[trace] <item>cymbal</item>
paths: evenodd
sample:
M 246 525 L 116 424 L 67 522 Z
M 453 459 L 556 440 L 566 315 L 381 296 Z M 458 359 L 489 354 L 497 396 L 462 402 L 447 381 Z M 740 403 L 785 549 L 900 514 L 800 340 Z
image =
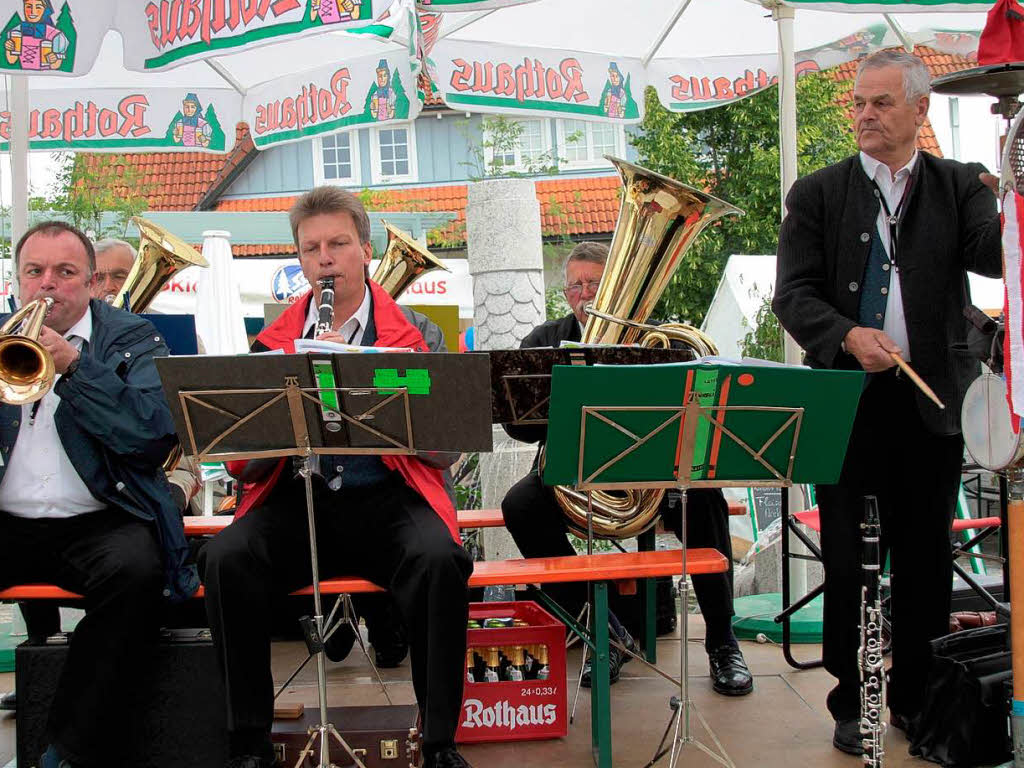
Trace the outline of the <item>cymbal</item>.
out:
M 987 95 L 995 97 L 1017 96 L 1024 92 L 1024 61 L 1005 64 L 984 66 L 960 71 L 936 78 L 932 82 L 932 91 L 943 95 Z

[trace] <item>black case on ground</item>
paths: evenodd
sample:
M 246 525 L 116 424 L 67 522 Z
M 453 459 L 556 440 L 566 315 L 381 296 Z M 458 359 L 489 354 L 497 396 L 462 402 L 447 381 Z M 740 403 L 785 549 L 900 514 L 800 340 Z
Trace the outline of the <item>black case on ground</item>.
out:
M 110 750 L 108 766 L 138 768 L 222 768 L 227 758 L 224 691 L 214 649 L 207 630 L 172 630 L 161 639 L 151 670 L 138 670 L 137 698 L 130 696 L 112 719 L 121 725 L 109 735 Z M 49 707 L 68 653 L 67 636 L 56 635 L 45 644 L 22 643 L 15 650 L 17 704 L 16 719 L 17 765 L 21 768 L 35 768 L 46 745 L 45 731 Z

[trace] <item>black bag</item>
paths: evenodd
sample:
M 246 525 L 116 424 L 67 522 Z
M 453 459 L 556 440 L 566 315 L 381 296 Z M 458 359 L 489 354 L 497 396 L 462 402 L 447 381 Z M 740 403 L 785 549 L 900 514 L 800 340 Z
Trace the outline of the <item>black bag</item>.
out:
M 931 641 L 932 658 L 921 715 L 913 730 L 910 753 L 950 768 L 997 764 L 1010 759 L 1012 745 L 1008 733 L 1008 710 L 1005 685 L 1012 675 L 1007 625 L 996 625 L 959 632 Z

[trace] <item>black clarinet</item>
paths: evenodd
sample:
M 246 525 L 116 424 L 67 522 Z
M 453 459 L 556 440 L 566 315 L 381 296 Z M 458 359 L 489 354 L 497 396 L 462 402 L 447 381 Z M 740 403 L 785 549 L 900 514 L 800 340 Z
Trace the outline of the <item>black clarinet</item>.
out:
M 318 280 L 321 291 L 318 320 L 314 334 L 314 339 L 333 330 L 333 321 L 334 311 L 333 307 L 334 297 L 334 277 L 326 277 Z
M 876 496 L 865 496 L 865 517 L 862 526 L 862 598 L 860 618 L 860 641 L 858 656 L 861 690 L 860 713 L 860 729 L 862 737 L 864 765 L 879 768 L 883 765 L 885 724 L 882 718 L 886 707 L 885 675 L 883 655 L 882 614 L 880 591 L 880 522 Z

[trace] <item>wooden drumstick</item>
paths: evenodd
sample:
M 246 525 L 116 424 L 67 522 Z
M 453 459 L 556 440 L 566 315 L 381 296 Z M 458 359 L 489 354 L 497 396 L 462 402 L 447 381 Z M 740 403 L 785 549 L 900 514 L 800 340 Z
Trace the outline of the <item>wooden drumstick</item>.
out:
M 899 354 L 894 352 L 889 354 L 897 365 L 919 389 L 941 409 L 946 409 L 943 403 L 934 392 L 920 377 Z

